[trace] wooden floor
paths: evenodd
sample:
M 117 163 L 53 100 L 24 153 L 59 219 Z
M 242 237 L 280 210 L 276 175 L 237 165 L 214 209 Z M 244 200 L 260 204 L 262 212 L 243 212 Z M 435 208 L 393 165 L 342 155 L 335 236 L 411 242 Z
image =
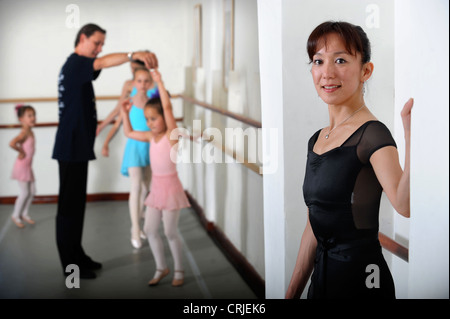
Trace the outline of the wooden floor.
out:
M 171 286 L 171 275 L 163 279 L 157 287 L 151 287 L 147 285 L 155 270 L 155 263 L 147 242 L 141 249 L 137 250 L 132 247 L 130 241 L 130 221 L 128 211 L 128 203 L 124 201 L 87 202 L 83 239 L 83 246 L 87 254 L 103 264 L 103 269 L 97 272 L 97 279 L 80 279 L 80 288 L 67 288 L 57 252 L 55 237 L 56 204 L 33 204 L 30 209 L 30 215 L 36 221 L 36 225 L 28 225 L 22 229 L 17 228 L 11 219 L 13 205 L 0 205 L 0 299 L 256 299 L 255 295 L 236 270 L 224 256 L 201 226 L 194 212 L 190 209 L 183 210 L 180 215 L 179 229 L 183 243 L 185 275 L 185 285 L 176 288 Z M 169 267 L 173 272 L 173 262 L 164 236 Z

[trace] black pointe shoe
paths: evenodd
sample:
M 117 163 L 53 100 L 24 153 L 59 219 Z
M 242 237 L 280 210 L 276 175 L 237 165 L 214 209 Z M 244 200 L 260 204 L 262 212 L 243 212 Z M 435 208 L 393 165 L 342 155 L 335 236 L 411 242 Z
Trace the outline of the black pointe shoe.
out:
M 91 270 L 87 269 L 80 269 L 80 279 L 94 279 L 98 276 Z
M 95 279 L 97 276 L 92 270 L 86 269 L 79 269 L 79 278 L 82 279 Z M 63 272 L 63 275 L 66 277 L 70 275 L 73 275 L 73 273 L 67 272 Z
M 88 257 L 80 266 L 83 268 L 90 270 L 98 270 L 102 268 L 102 264 L 98 262 L 94 261 L 90 258 Z

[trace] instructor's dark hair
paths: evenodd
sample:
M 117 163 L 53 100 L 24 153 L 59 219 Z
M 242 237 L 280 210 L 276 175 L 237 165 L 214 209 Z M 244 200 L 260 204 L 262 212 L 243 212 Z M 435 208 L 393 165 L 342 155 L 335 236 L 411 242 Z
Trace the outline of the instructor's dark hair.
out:
M 76 37 L 75 43 L 75 47 L 77 46 L 80 40 L 81 34 L 83 34 L 87 36 L 89 38 L 93 33 L 98 31 L 104 34 L 106 34 L 106 30 L 102 29 L 102 28 L 95 24 L 90 23 L 83 26 L 79 31 Z
M 317 26 L 310 35 L 307 42 L 307 52 L 311 63 L 314 55 L 317 51 L 317 46 L 321 40 L 324 40 L 326 46 L 326 39 L 327 35 L 334 33 L 339 35 L 342 39 L 348 52 L 355 55 L 358 51 L 361 55 L 362 64 L 370 62 L 371 58 L 371 45 L 367 35 L 361 27 L 347 22 L 335 21 L 327 21 Z

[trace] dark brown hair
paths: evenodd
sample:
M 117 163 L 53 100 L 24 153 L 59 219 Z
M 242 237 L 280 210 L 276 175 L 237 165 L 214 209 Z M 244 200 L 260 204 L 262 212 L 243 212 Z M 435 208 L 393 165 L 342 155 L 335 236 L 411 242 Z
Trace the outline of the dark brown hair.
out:
M 106 30 L 102 29 L 102 28 L 95 24 L 90 23 L 83 26 L 79 31 L 76 37 L 75 43 L 75 47 L 77 46 L 80 40 L 81 34 L 83 34 L 87 36 L 88 38 L 94 33 L 98 31 L 104 34 L 106 34 Z
M 164 119 L 164 110 L 163 110 L 161 98 L 159 96 L 155 96 L 155 97 L 149 99 L 146 103 L 145 107 L 152 108 L 156 109 L 158 113 L 159 114 L 163 116 Z M 170 93 L 167 91 L 169 98 L 171 97 Z
M 143 61 L 134 59 L 134 60 L 131 61 L 131 63 L 135 63 L 140 65 L 141 66 L 145 67 L 145 63 Z
M 156 110 L 157 110 L 158 114 L 162 115 L 164 118 L 164 112 L 162 107 L 162 103 L 160 97 L 156 97 L 149 99 L 146 103 L 145 108 L 152 108 Z
M 17 105 L 16 104 L 15 108 L 17 115 L 17 116 L 19 119 L 24 116 L 24 115 L 27 110 L 32 110 L 35 114 L 35 109 L 30 105 L 19 105 L 21 104 Z
M 346 49 L 349 53 L 355 55 L 358 51 L 361 55 L 362 64 L 369 62 L 371 59 L 371 46 L 367 35 L 361 27 L 347 22 L 327 21 L 317 26 L 310 35 L 307 42 L 307 51 L 311 63 L 314 55 L 317 51 L 317 46 L 321 40 L 324 40 L 326 46 L 326 39 L 327 35 L 334 33 L 339 35 L 343 41 Z

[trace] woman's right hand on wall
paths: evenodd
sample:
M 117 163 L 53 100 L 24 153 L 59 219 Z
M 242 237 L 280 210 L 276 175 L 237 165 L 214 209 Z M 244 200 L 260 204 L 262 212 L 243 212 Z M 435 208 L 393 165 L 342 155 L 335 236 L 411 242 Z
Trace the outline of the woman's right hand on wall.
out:
M 411 133 L 411 113 L 414 102 L 414 98 L 410 98 L 405 104 L 401 112 L 401 115 L 404 129 L 405 133 L 405 138 L 409 138 Z

